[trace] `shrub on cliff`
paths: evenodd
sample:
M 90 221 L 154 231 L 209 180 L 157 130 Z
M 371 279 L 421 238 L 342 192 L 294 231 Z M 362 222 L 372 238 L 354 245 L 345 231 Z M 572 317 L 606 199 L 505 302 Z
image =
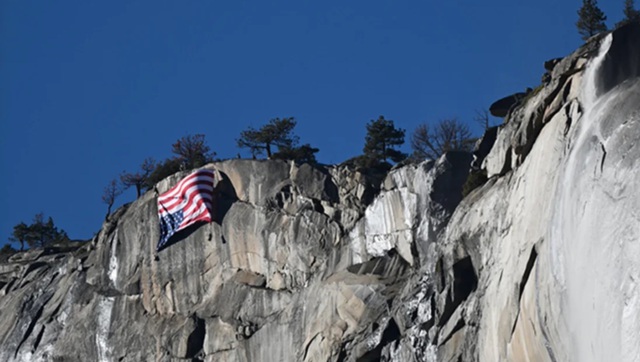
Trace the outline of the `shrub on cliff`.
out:
M 6 262 L 8 259 L 10 257 L 18 251 L 9 244 L 5 244 L 0 250 L 0 262 Z
M 181 170 L 182 163 L 180 159 L 176 158 L 170 158 L 158 163 L 157 163 L 155 168 L 147 178 L 144 185 L 147 190 L 152 189 L 157 183 L 161 181 L 165 178 L 176 173 Z
M 205 136 L 201 134 L 196 134 L 182 137 L 175 142 L 172 146 L 172 152 L 176 156 L 157 163 L 153 163 L 154 167 L 152 171 L 147 175 L 142 185 L 147 190 L 153 188 L 155 184 L 167 177 L 174 174 L 179 171 L 184 170 L 189 170 L 203 166 L 213 161 L 216 154 L 210 148 L 205 141 Z
M 357 170 L 365 174 L 378 174 L 385 175 L 388 170 L 392 168 L 391 164 L 387 162 L 381 162 L 369 157 L 365 155 L 361 155 L 350 158 L 340 164 Z
M 279 151 L 273 154 L 273 158 L 275 159 L 292 160 L 296 162 L 301 164 L 303 163 L 316 164 L 317 162 L 315 155 L 320 149 L 312 147 L 308 143 L 299 147 L 284 147 L 279 149 Z
M 487 179 L 486 171 L 482 170 L 477 171 L 471 171 L 468 176 L 466 181 L 463 186 L 462 192 L 462 196 L 465 197 L 474 190 L 479 187 L 483 185 L 487 182 L 488 178 Z

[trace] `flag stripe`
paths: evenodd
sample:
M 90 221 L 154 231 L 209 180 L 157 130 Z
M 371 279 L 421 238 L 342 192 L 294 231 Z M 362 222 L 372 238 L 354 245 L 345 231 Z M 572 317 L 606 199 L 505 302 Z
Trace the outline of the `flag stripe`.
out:
M 214 179 L 213 174 L 206 173 L 202 175 L 189 176 L 182 180 L 168 191 L 159 196 L 159 201 L 164 201 L 167 199 L 177 197 L 181 195 L 185 187 L 187 187 L 195 181 L 196 182 L 199 180 L 207 181 L 213 183 Z
M 197 211 L 192 214 L 188 217 L 184 219 L 181 225 L 183 227 L 185 227 L 191 223 L 202 218 L 208 218 L 210 222 L 210 218 L 208 214 L 204 213 L 206 211 L 207 207 L 206 205 L 202 204 L 198 209 Z
M 197 222 L 212 222 L 213 198 L 213 194 L 214 184 L 216 180 L 215 173 L 211 170 L 199 170 L 184 178 L 168 191 L 158 196 L 157 201 L 161 235 L 157 248 L 158 250 L 163 247 L 172 235 L 181 230 Z
M 163 214 L 168 213 L 173 213 L 179 210 L 183 210 L 183 212 L 188 213 L 192 211 L 192 205 L 200 200 L 205 199 L 206 199 L 210 202 L 212 201 L 211 196 L 207 195 L 208 196 L 205 196 L 194 198 L 189 199 L 182 203 L 175 206 L 171 208 L 166 208 L 166 211 L 163 212 Z
M 178 204 L 182 203 L 184 199 L 185 200 L 191 198 L 194 193 L 199 192 L 197 189 L 199 188 L 203 190 L 207 190 L 213 182 L 209 181 L 198 181 L 197 183 L 193 183 L 189 184 L 187 188 L 183 188 L 182 194 L 172 198 L 166 198 L 163 200 L 159 200 L 158 202 L 163 204 L 167 209 L 174 207 L 177 203 Z
M 201 209 L 202 205 L 205 205 L 205 199 L 203 198 L 196 198 L 198 199 L 191 200 L 193 201 L 187 204 L 183 207 L 183 208 L 185 215 L 190 215 L 197 212 Z M 209 201 L 208 203 L 210 207 L 211 204 L 211 200 L 207 200 Z
M 196 182 L 200 180 L 207 181 L 213 183 L 215 177 L 213 173 L 208 172 L 200 175 L 192 175 L 188 176 L 173 187 L 169 190 L 158 197 L 158 200 L 161 201 L 178 196 L 183 192 L 184 187 L 188 187 L 195 179 Z M 207 169 L 203 171 L 208 171 Z
M 209 185 L 213 184 L 214 180 L 213 178 L 200 178 L 202 179 L 197 179 L 185 184 L 181 185 L 179 192 L 174 195 L 170 197 L 163 197 L 158 199 L 159 202 L 165 203 L 169 203 L 174 202 L 184 196 L 189 189 L 195 185 Z
M 176 208 L 183 207 L 193 199 L 200 197 L 212 197 L 209 193 L 209 189 L 211 189 L 211 182 L 201 182 L 191 185 L 185 192 L 182 197 L 178 197 L 165 202 L 159 201 L 164 206 L 162 210 L 159 210 L 159 213 L 174 212 Z
M 211 200 L 211 195 L 202 195 L 200 196 L 195 196 L 187 198 L 178 203 L 174 203 L 173 205 L 169 205 L 163 204 L 163 209 L 161 214 L 177 212 L 176 211 L 180 209 L 185 210 L 196 200 L 204 198 Z M 207 192 L 207 189 L 195 189 L 199 192 Z

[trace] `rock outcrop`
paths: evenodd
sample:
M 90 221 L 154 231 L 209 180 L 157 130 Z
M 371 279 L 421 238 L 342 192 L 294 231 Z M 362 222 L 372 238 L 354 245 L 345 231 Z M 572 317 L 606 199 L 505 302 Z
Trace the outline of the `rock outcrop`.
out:
M 485 138 L 476 154 L 449 153 L 437 160 L 394 168 L 381 183 L 348 167 L 314 167 L 278 161 L 232 160 L 206 165 L 221 172 L 216 221 L 187 230 L 176 243 L 157 253 L 154 249 L 159 236 L 155 192 L 150 192 L 112 214 L 94 239 L 82 245 L 18 253 L 0 267 L 0 360 L 7 361 L 633 361 L 640 360 L 640 151 L 640 77 L 637 47 L 640 25 L 631 24 L 594 39 L 573 54 L 549 66 L 550 81 L 529 94 L 508 111 L 506 122 Z M 475 156 L 474 167 L 490 179 L 463 199 L 461 191 Z M 184 174 L 175 175 L 156 185 L 160 193 L 176 183 Z
M 519 104 L 526 95 L 526 93 L 518 92 L 500 99 L 496 101 L 490 106 L 489 111 L 493 116 L 503 118 L 507 116 L 510 110 Z

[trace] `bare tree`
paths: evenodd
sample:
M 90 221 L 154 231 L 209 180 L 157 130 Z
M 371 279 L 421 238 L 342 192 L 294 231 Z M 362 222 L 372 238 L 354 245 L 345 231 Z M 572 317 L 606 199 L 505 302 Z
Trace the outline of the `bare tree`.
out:
M 484 109 L 480 110 L 476 110 L 474 118 L 474 122 L 475 121 L 483 127 L 484 131 L 485 131 L 491 127 L 492 127 L 492 124 L 491 124 L 488 110 Z
M 411 145 L 414 152 L 414 157 L 436 159 L 446 152 L 451 151 L 472 151 L 474 139 L 471 137 L 471 133 L 468 126 L 454 118 L 439 121 L 431 128 L 425 123 L 418 126 L 412 135 L 411 140 Z
M 140 197 L 141 193 L 141 189 L 146 185 L 147 180 L 156 167 L 156 161 L 152 158 L 148 158 L 143 161 L 140 167 L 140 171 L 135 173 L 131 173 L 123 172 L 120 176 L 120 180 L 124 188 L 126 189 L 132 186 L 136 186 L 137 197 Z
M 102 197 L 102 201 L 108 205 L 107 215 L 106 213 L 105 219 L 107 219 L 111 213 L 111 209 L 114 203 L 116 198 L 123 192 L 121 185 L 117 181 L 116 179 L 112 179 L 109 183 L 104 189 Z
M 172 146 L 172 152 L 177 155 L 186 168 L 191 169 L 203 166 L 207 163 L 212 161 L 213 157 L 215 157 L 215 153 L 210 151 L 210 147 L 206 145 L 205 136 L 202 134 L 198 134 L 192 135 L 185 136 L 176 141 Z

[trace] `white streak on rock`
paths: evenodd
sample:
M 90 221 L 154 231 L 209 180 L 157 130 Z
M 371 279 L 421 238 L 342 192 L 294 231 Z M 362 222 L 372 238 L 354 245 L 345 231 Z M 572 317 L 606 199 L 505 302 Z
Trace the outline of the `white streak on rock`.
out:
M 97 306 L 97 328 L 95 336 L 95 340 L 99 358 L 101 362 L 107 361 L 111 361 L 112 352 L 108 342 L 110 328 L 111 324 L 112 312 L 115 299 L 114 297 L 102 297 Z
M 116 284 L 118 273 L 118 268 L 117 249 L 117 245 L 118 241 L 117 236 L 112 239 L 111 246 L 108 269 L 108 277 L 115 288 Z
M 413 263 L 410 246 L 413 242 L 413 233 L 412 229 L 415 223 L 416 217 L 416 213 L 417 197 L 406 188 L 385 192 L 378 197 L 374 202 L 365 212 L 365 240 L 367 253 L 373 256 L 382 256 L 395 247 L 399 252 L 409 263 Z

